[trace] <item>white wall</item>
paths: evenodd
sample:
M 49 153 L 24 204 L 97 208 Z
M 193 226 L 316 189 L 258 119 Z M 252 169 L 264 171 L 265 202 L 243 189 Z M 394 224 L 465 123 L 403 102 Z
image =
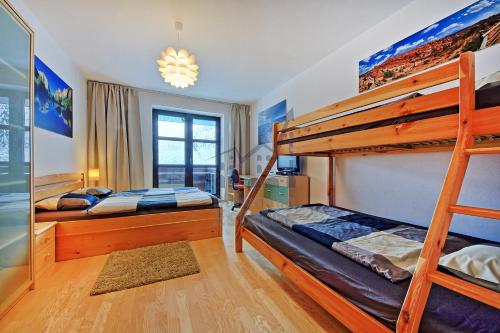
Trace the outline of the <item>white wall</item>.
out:
M 287 98 L 287 110 L 292 110 L 295 116 L 307 113 L 329 104 L 358 94 L 358 61 L 402 39 L 472 3 L 471 0 L 450 0 L 444 1 L 416 0 L 339 49 L 283 85 L 257 101 L 252 107 L 252 133 L 257 133 L 257 117 L 259 112 Z M 431 153 L 433 154 L 396 155 L 341 158 L 337 160 L 337 180 L 336 195 L 337 205 L 369 213 L 421 225 L 428 225 L 441 187 L 451 154 L 447 153 Z M 500 156 L 473 157 L 461 198 L 462 203 L 479 205 L 485 207 L 500 208 Z M 311 178 L 311 202 L 327 202 L 326 190 L 327 162 L 317 158 L 308 158 L 305 162 L 305 171 Z M 483 220 L 479 223 L 473 219 L 459 216 L 454 221 L 452 230 L 458 232 L 500 241 L 500 229 L 497 221 Z M 476 53 L 476 77 L 480 78 L 494 71 L 500 70 L 500 45 Z M 252 170 L 256 171 L 257 162 L 255 156 L 251 160 Z M 252 137 L 252 147 L 257 144 L 257 134 Z
M 153 181 L 153 167 L 152 112 L 153 108 L 167 110 L 209 115 L 221 117 L 221 151 L 224 152 L 229 148 L 229 130 L 231 105 L 226 103 L 193 98 L 183 96 L 158 93 L 147 91 L 140 91 L 139 96 L 139 106 L 140 110 L 144 165 L 145 183 L 145 187 L 152 187 Z M 227 154 L 224 154 L 221 159 L 221 171 L 224 176 L 224 166 L 227 165 Z
M 22 0 L 11 0 L 10 2 L 35 33 L 35 54 L 73 89 L 73 139 L 46 130 L 34 127 L 34 170 L 35 176 L 64 172 L 86 172 L 86 146 L 87 128 L 86 105 L 86 83 L 84 78 L 68 56 L 49 34 Z

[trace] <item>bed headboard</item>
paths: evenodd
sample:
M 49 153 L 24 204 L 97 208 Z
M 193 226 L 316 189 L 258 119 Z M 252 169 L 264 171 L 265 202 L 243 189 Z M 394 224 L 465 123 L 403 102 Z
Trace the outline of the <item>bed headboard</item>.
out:
M 39 201 L 52 196 L 76 190 L 84 187 L 84 173 L 61 173 L 59 174 L 55 174 L 37 177 L 35 177 L 34 182 L 34 193 L 35 201 Z

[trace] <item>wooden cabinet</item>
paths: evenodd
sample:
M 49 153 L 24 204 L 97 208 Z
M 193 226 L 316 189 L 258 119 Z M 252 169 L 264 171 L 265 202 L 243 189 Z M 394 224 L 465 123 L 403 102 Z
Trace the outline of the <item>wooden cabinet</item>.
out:
M 35 224 L 35 276 L 37 279 L 51 267 L 55 262 L 55 228 L 56 222 L 39 222 Z
M 307 204 L 309 203 L 309 178 L 306 176 L 272 176 L 267 179 L 263 187 L 262 209 L 279 208 Z
M 309 180 L 308 176 L 285 176 L 277 175 L 275 176 L 270 176 L 266 179 L 264 184 L 258 192 L 249 209 L 252 214 L 257 214 L 262 210 L 274 208 L 283 208 L 291 206 L 309 204 Z M 258 176 L 250 176 L 244 175 L 240 177 L 244 180 L 244 196 L 246 198 L 257 180 Z

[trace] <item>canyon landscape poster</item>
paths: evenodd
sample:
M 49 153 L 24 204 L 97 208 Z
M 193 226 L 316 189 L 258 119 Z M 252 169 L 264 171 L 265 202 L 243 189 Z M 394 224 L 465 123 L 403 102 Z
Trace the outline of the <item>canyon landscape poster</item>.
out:
M 34 107 L 34 122 L 36 127 L 41 128 L 69 137 L 73 136 L 73 89 L 68 85 L 55 73 L 35 55 L 35 85 L 34 90 L 35 94 Z
M 369 90 L 404 77 L 447 62 L 458 57 L 463 52 L 480 50 L 500 43 L 500 0 L 481 0 L 402 40 L 360 61 L 359 66 L 359 92 Z

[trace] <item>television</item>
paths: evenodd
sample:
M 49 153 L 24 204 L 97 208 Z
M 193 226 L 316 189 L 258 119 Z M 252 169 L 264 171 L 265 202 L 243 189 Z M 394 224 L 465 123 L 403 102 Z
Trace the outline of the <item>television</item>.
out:
M 277 161 L 277 165 L 278 173 L 281 174 L 297 174 L 300 170 L 300 163 L 299 156 L 279 155 Z

